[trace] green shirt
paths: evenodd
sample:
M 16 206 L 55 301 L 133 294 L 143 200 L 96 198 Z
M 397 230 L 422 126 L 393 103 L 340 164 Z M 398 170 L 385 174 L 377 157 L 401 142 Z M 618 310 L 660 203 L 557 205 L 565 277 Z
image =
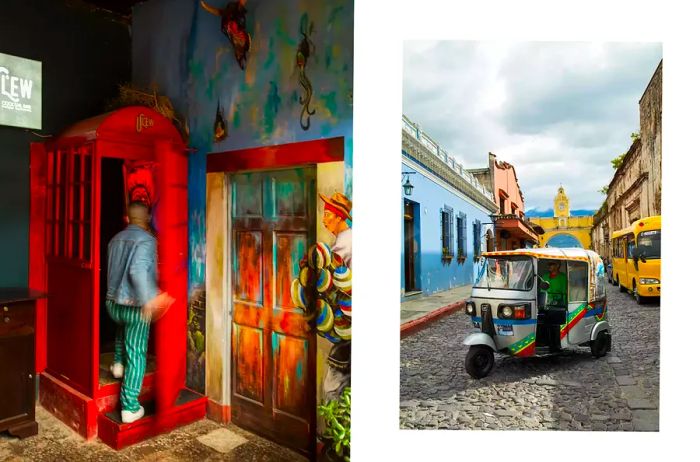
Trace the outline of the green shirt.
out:
M 558 273 L 553 279 L 548 272 L 541 278 L 549 283 L 549 287 L 547 293 L 551 304 L 561 304 L 565 303 L 566 297 L 567 279 L 564 273 Z

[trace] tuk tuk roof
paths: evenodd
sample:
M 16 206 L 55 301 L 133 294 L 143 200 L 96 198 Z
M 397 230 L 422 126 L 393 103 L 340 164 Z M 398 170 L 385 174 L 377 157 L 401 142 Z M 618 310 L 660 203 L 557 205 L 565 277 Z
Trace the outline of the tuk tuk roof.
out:
M 572 260 L 589 261 L 591 258 L 591 253 L 597 255 L 592 251 L 580 248 L 546 248 L 535 248 L 512 250 L 485 252 L 481 255 L 485 257 L 498 256 L 518 256 L 516 255 L 530 256 L 536 258 Z
M 553 259 L 585 261 L 588 265 L 588 300 L 597 300 L 605 297 L 605 280 L 604 265 L 600 256 L 592 250 L 577 248 L 530 248 L 524 249 L 501 251 L 485 252 L 481 255 L 485 257 L 504 256 L 528 256 L 540 259 Z

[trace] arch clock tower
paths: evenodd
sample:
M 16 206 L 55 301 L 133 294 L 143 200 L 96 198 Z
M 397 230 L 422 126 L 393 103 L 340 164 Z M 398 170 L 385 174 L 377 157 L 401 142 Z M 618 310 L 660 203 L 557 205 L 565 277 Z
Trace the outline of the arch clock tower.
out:
M 554 199 L 554 217 L 559 218 L 567 218 L 570 216 L 569 201 L 568 197 L 565 192 L 563 187 L 559 186 L 557 194 Z

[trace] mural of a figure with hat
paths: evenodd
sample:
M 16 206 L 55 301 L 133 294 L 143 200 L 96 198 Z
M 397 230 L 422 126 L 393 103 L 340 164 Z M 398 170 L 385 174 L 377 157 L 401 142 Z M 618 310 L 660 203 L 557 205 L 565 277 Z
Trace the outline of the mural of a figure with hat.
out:
M 331 247 L 331 251 L 341 257 L 346 267 L 351 269 L 352 245 L 352 229 L 348 223 L 351 219 L 352 202 L 342 193 L 336 192 L 330 198 L 321 194 L 319 195 L 324 204 L 324 211 L 322 222 L 325 228 L 336 237 Z M 324 400 L 338 399 L 344 388 L 350 384 L 350 340 L 345 340 L 334 344 L 327 359 L 329 365 L 323 384 Z
M 352 268 L 351 262 L 352 252 L 352 229 L 347 222 L 351 220 L 351 214 L 352 203 L 346 196 L 341 193 L 336 192 L 330 198 L 321 194 L 320 197 L 324 204 L 324 214 L 322 220 L 323 225 L 335 236 L 335 243 L 332 245 L 331 250 L 341 256 L 345 264 L 348 268 Z

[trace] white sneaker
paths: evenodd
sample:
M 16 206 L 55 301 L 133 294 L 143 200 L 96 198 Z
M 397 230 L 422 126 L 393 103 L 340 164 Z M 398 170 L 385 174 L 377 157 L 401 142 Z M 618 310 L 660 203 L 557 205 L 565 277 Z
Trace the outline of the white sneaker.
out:
M 114 378 L 119 379 L 123 377 L 124 371 L 124 366 L 120 363 L 114 363 L 110 366 L 110 370 Z
M 131 423 L 136 421 L 143 417 L 145 412 L 143 406 L 140 406 L 138 411 L 132 412 L 133 411 L 121 410 L 121 418 L 123 423 Z

